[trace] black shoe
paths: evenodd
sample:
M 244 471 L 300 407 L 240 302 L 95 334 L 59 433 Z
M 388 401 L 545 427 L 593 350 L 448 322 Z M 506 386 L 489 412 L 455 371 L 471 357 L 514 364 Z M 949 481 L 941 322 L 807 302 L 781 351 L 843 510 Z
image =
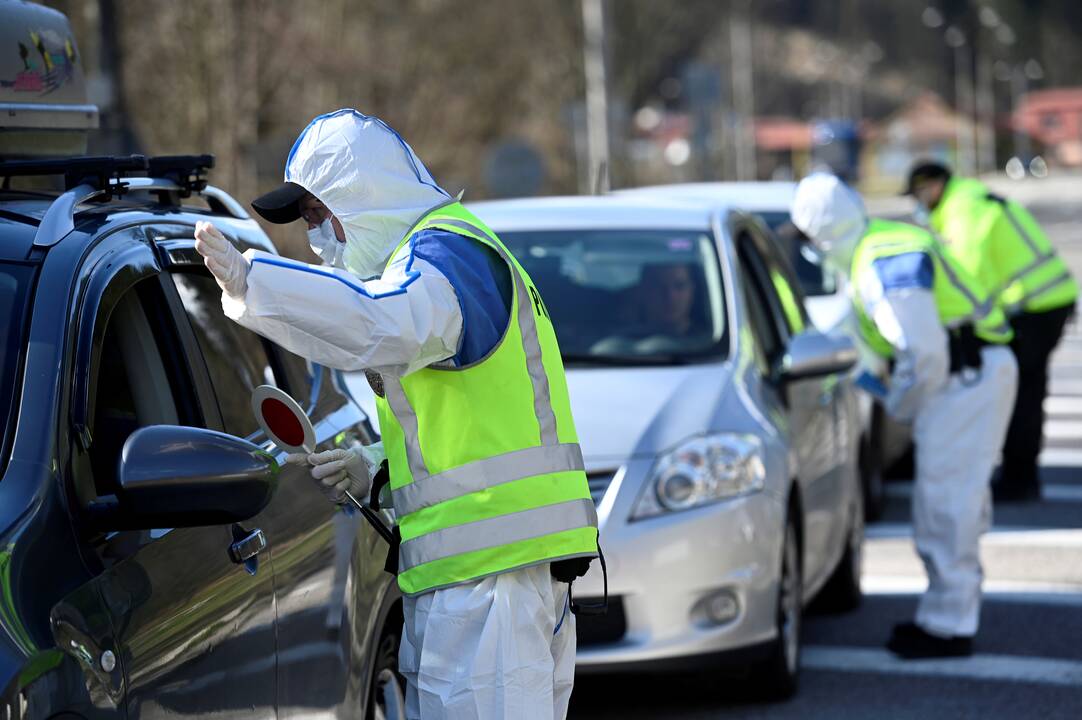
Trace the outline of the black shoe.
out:
M 1040 485 L 1034 484 L 1008 483 L 1002 481 L 992 485 L 992 493 L 994 502 L 1001 503 L 1015 503 L 1036 502 L 1041 500 Z
M 973 638 L 966 636 L 940 637 L 928 633 L 914 623 L 906 622 L 895 626 L 887 646 L 889 650 L 903 659 L 918 659 L 967 657 L 973 654 Z

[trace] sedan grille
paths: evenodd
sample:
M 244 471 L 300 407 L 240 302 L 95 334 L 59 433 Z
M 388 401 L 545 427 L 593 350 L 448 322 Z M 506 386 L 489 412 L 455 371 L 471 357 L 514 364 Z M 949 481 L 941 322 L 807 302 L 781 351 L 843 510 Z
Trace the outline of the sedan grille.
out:
M 598 471 L 587 473 L 587 477 L 589 489 L 592 498 L 595 505 L 599 504 L 604 496 L 614 477 L 615 471 L 609 470 L 607 471 Z

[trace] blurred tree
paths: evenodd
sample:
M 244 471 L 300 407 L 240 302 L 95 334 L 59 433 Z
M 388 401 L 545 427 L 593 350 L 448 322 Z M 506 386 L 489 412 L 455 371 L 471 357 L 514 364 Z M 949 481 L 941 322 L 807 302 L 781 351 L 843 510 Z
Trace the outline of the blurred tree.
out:
M 229 0 L 148 1 L 115 4 L 115 37 L 101 39 L 124 50 L 116 78 L 128 100 L 127 118 L 143 152 L 154 153 L 211 152 L 218 157 L 213 179 L 244 202 L 280 181 L 286 154 L 297 134 L 317 114 L 350 106 L 384 118 L 406 138 L 444 186 L 452 193 L 466 187 L 468 197 L 479 197 L 484 149 L 503 138 L 521 138 L 538 148 L 546 160 L 547 192 L 575 190 L 575 162 L 571 136 L 564 121 L 565 108 L 582 95 L 578 7 L 568 1 L 549 6 L 522 0 L 493 3 L 482 13 L 469 11 L 453 0 Z M 49 3 L 71 16 L 78 38 L 100 34 L 100 12 L 86 12 L 87 5 L 112 4 L 111 0 L 59 1 Z M 289 254 L 310 259 L 302 234 L 294 229 L 268 228 Z

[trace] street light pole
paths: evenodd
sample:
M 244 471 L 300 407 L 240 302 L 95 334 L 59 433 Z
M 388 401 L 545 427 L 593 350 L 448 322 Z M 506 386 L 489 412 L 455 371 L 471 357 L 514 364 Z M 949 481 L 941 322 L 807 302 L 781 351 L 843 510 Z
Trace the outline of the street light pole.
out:
M 589 192 L 606 192 L 609 188 L 609 137 L 605 57 L 604 53 L 605 35 L 603 0 L 582 0 L 584 39 L 584 69 L 586 85 L 586 125 Z

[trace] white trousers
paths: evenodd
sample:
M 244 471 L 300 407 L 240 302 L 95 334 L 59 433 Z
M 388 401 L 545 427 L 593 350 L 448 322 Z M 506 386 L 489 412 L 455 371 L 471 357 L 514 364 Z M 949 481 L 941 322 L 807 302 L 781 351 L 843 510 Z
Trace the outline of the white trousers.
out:
M 405 624 L 400 653 L 400 669 L 407 682 L 406 713 L 409 720 L 560 720 L 566 716 L 573 684 L 576 646 L 575 619 L 568 607 L 568 585 L 552 579 L 548 563 L 404 599 Z
M 945 389 L 929 398 L 915 417 L 916 478 L 912 508 L 915 544 L 928 576 L 929 587 L 918 604 L 916 623 L 929 633 L 941 636 L 975 636 L 979 624 L 982 574 L 979 552 L 979 537 L 989 528 L 991 520 L 990 479 L 1006 433 L 1017 386 L 1017 366 L 1009 347 L 987 347 L 982 351 L 983 367 L 977 380 L 968 385 L 961 376 L 953 375 Z

